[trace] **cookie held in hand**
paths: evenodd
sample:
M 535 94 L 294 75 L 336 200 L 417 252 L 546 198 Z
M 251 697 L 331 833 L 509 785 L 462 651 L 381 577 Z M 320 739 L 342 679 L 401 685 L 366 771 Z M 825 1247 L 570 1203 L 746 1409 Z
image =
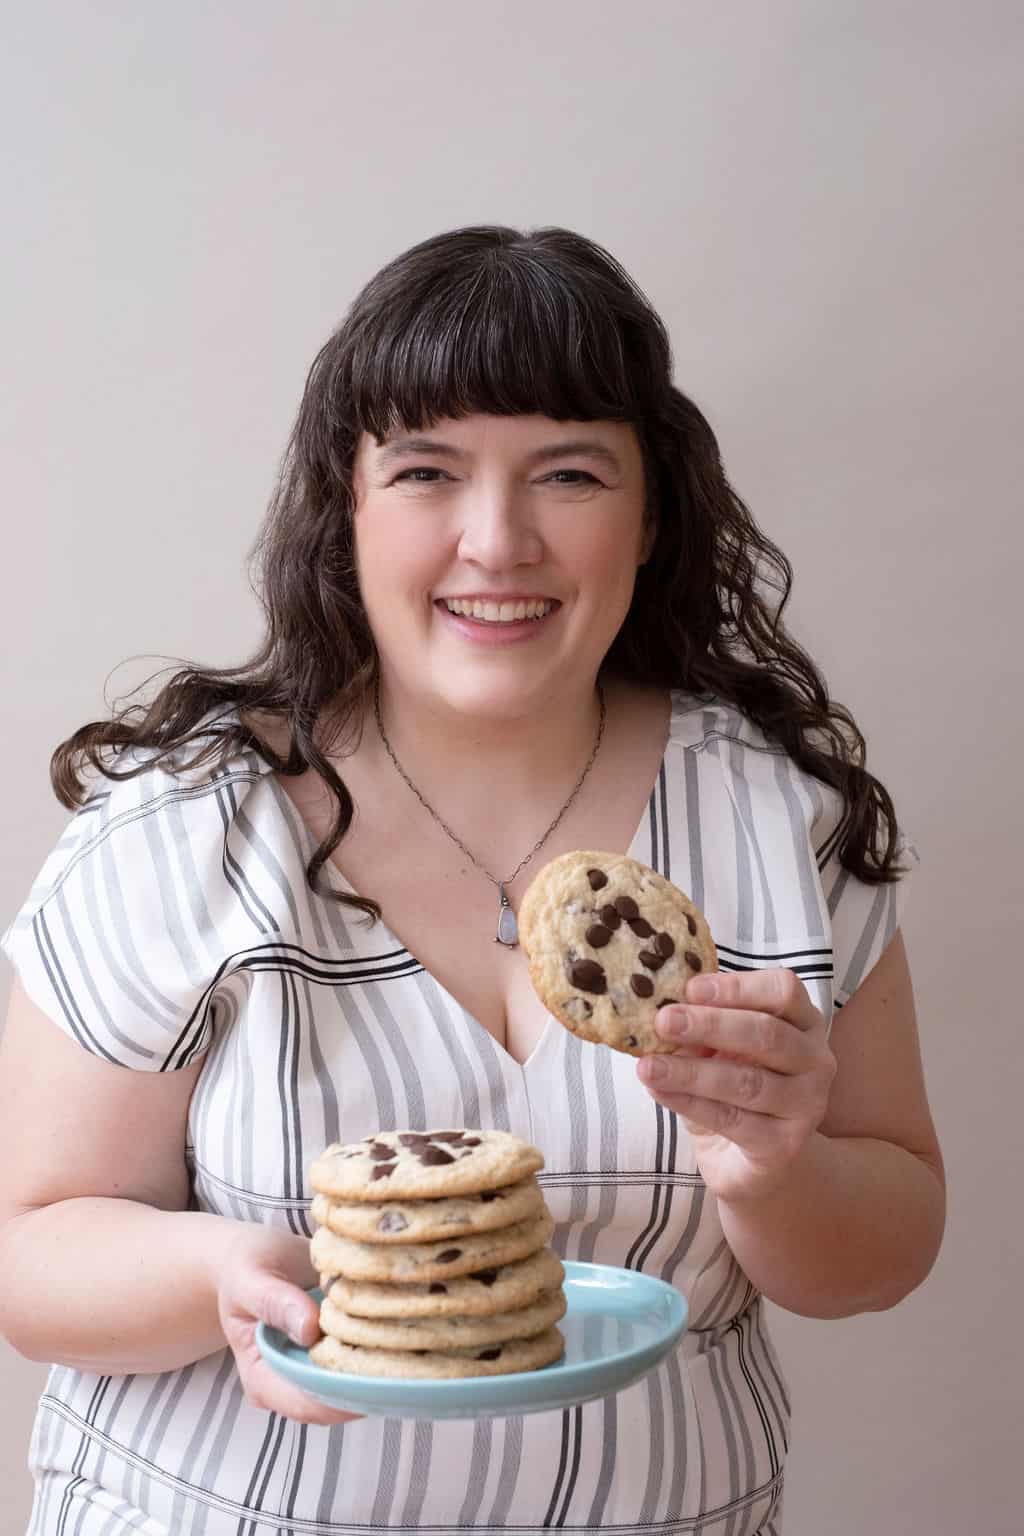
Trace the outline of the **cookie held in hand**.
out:
M 676 1049 L 655 1032 L 655 1015 L 660 1007 L 683 1000 L 686 983 L 694 975 L 718 970 L 716 949 L 706 919 L 689 897 L 656 871 L 624 855 L 575 850 L 551 861 L 538 872 L 523 898 L 518 915 L 519 935 L 535 990 L 546 1008 L 577 1037 L 636 1056 Z

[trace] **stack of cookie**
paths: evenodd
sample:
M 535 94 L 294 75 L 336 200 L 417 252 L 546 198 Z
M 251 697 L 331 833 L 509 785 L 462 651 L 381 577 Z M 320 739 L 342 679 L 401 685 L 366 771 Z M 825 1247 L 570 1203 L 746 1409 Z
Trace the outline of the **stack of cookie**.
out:
M 544 1159 L 538 1149 L 506 1132 L 477 1130 L 389 1131 L 350 1145 L 332 1145 L 312 1165 L 314 1235 L 310 1252 L 324 1292 L 320 1321 L 324 1336 L 309 1352 L 314 1363 L 330 1369 L 372 1376 L 450 1378 L 534 1370 L 561 1357 L 564 1342 L 555 1324 L 565 1311 L 562 1264 L 548 1245 L 554 1226 L 535 1176 Z

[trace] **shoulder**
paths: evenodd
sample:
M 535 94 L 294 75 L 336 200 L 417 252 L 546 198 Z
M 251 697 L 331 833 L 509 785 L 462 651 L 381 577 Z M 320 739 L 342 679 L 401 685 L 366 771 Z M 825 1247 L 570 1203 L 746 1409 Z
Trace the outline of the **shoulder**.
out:
M 691 751 L 702 752 L 711 749 L 719 742 L 733 742 L 742 747 L 775 756 L 786 756 L 784 748 L 769 738 L 766 733 L 735 704 L 712 694 L 698 695 L 674 688 L 671 695 L 670 741 Z
M 817 849 L 833 841 L 847 814 L 841 793 L 796 762 L 781 743 L 773 738 L 736 704 L 713 695 L 696 695 L 677 690 L 673 691 L 669 746 L 691 761 L 691 771 L 711 799 L 763 814 L 772 811 L 790 825 L 802 827 Z
M 141 893 L 150 875 L 158 882 L 185 859 L 203 865 L 202 848 L 213 840 L 222 843 L 242 811 L 253 789 L 270 776 L 270 767 L 254 750 L 225 755 L 218 751 L 217 730 L 212 727 L 201 740 L 164 757 L 150 749 L 127 748 L 108 764 L 112 775 L 96 774 L 84 803 L 72 816 L 34 883 L 27 907 L 35 911 L 83 880 L 90 886 L 116 865 L 119 878 Z M 196 758 L 202 748 L 207 749 L 204 761 Z

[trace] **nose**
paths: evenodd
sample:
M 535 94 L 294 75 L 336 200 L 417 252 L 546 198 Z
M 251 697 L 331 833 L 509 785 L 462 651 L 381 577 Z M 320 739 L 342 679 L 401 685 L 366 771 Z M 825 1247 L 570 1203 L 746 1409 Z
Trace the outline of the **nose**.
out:
M 458 550 L 459 559 L 490 571 L 506 570 L 518 565 L 539 563 L 543 556 L 542 541 L 524 497 L 517 495 L 515 488 L 507 485 L 474 486 L 467 497 L 463 508 Z

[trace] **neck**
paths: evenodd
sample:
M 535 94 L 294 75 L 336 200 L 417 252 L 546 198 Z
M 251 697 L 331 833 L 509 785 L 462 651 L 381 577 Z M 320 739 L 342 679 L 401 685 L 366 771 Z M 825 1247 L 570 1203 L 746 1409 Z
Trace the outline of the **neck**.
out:
M 563 695 L 520 719 L 482 717 L 451 710 L 408 694 L 386 678 L 381 681 L 379 698 L 381 723 L 395 757 L 409 780 L 442 818 L 467 840 L 483 822 L 507 824 L 510 840 L 518 845 L 525 833 L 539 836 L 538 815 L 555 814 L 571 793 L 593 750 L 598 736 L 601 709 L 598 688 L 593 685 Z M 372 706 L 363 740 L 367 750 L 379 758 L 379 772 L 399 776 L 373 720 Z

